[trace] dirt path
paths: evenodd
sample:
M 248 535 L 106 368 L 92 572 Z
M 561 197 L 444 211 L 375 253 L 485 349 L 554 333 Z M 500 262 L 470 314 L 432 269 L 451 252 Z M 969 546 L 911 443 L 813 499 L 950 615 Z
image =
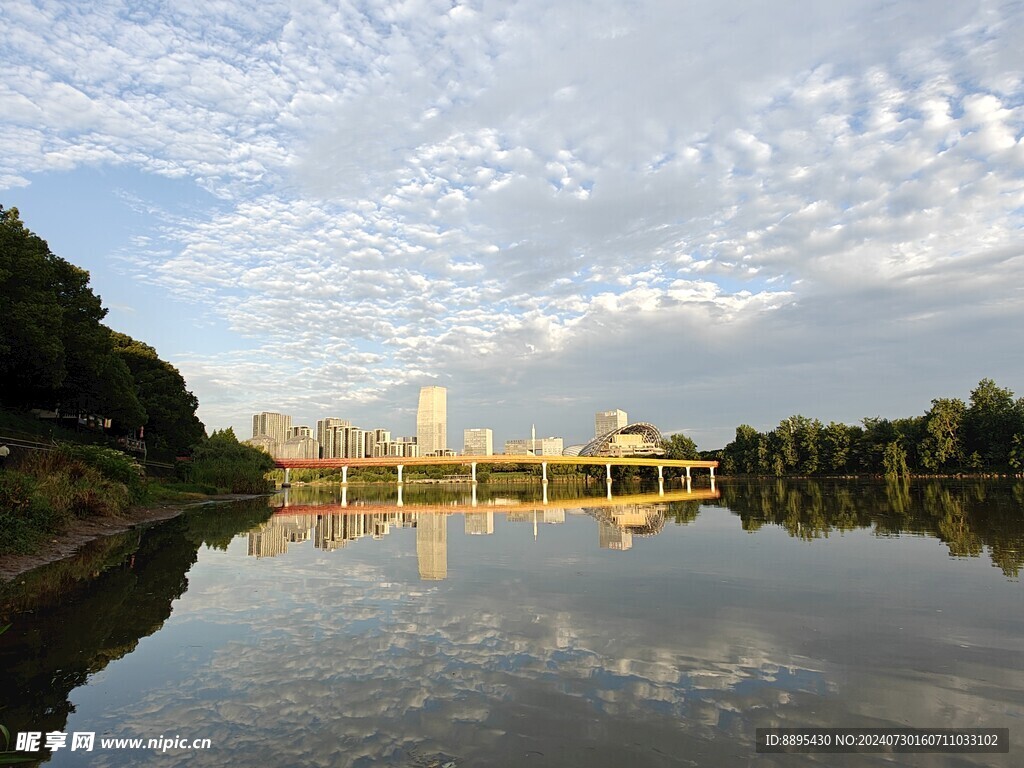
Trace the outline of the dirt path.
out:
M 194 502 L 179 502 L 156 506 L 131 508 L 123 516 L 94 518 L 78 521 L 67 530 L 53 537 L 37 553 L 22 555 L 0 555 L 0 582 L 10 580 L 37 567 L 72 556 L 85 544 L 94 540 L 145 525 L 173 518 L 190 508 L 211 503 L 226 502 L 256 498 L 255 495 L 232 494 L 208 497 Z

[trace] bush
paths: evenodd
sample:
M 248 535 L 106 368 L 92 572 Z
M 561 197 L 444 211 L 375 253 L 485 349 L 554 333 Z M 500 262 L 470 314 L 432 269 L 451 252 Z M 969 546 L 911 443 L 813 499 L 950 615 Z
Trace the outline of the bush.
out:
M 127 509 L 132 499 L 128 487 L 118 481 L 108 479 L 99 470 L 59 450 L 46 453 L 38 452 L 26 457 L 21 466 L 23 471 L 35 479 L 36 493 L 42 497 L 53 511 L 64 518 L 75 517 L 82 518 L 95 515 L 106 516 L 119 514 Z
M 146 490 L 144 469 L 139 463 L 126 454 L 115 449 L 94 445 L 72 444 L 61 444 L 55 453 L 60 457 L 78 461 L 98 471 L 104 478 L 122 484 L 127 488 L 131 501 L 136 502 L 143 498 Z
M 44 535 L 55 530 L 62 521 L 61 515 L 54 511 L 43 495 L 38 492 L 36 479 L 19 471 L 0 471 L 0 554 L 30 553 L 34 550 Z
M 192 484 L 213 486 L 236 493 L 264 493 L 272 489 L 265 475 L 274 468 L 274 462 L 268 455 L 250 446 L 239 443 L 230 429 L 217 431 L 194 448 L 191 461 L 179 466 L 179 479 Z

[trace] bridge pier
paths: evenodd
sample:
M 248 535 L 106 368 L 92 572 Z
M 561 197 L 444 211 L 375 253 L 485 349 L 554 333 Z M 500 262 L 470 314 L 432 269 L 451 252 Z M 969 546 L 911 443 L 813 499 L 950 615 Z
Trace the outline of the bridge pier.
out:
M 612 481 L 609 477 L 606 482 L 606 495 L 607 499 L 612 499 Z
M 606 482 L 610 484 L 612 481 L 611 469 L 611 465 L 609 462 L 606 466 Z
M 659 495 L 663 496 L 664 494 L 664 478 L 659 476 Z
M 688 466 L 685 467 L 686 475 L 686 479 L 688 484 L 689 484 L 691 476 L 690 469 L 692 469 Z
M 399 483 L 397 490 L 397 507 L 404 507 L 403 496 L 403 485 Z
M 290 488 L 290 469 L 285 467 L 284 475 L 284 479 L 282 484 L 282 488 Z
M 477 462 L 471 462 L 471 473 L 473 487 L 477 485 Z M 475 488 L 474 493 L 475 495 Z
M 547 506 L 548 502 L 548 487 L 547 482 L 545 479 L 542 484 L 542 488 L 543 494 L 542 503 Z
M 472 486 L 471 505 L 472 507 L 476 507 L 478 503 L 477 498 L 477 488 L 475 484 Z
M 341 505 L 343 507 L 348 507 L 347 496 L 347 485 L 343 484 L 342 488 Z
M 398 479 L 397 481 L 400 489 L 403 484 L 403 471 L 404 465 L 400 464 L 397 467 Z
M 542 485 L 546 487 L 548 483 L 547 472 L 547 462 L 541 462 L 542 470 Z
M 347 476 L 348 466 L 343 466 L 342 469 L 342 483 L 343 485 L 347 485 Z

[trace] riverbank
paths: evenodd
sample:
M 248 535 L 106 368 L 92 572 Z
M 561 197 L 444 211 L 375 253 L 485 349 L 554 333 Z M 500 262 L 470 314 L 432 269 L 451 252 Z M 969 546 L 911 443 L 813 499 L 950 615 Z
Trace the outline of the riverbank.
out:
M 176 517 L 189 509 L 213 503 L 222 503 L 256 498 L 262 494 L 222 494 L 214 496 L 197 496 L 194 500 L 178 501 L 131 507 L 122 514 L 114 516 L 92 517 L 75 521 L 64 531 L 50 536 L 38 551 L 30 554 L 10 554 L 0 555 L 0 582 L 7 582 L 38 567 L 73 556 L 87 543 L 132 529 L 157 523 Z

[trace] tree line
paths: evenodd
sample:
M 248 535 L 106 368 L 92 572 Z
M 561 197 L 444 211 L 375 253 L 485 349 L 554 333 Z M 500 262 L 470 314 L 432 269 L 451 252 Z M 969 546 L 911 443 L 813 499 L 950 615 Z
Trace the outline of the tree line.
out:
M 859 426 L 833 422 L 825 425 L 817 419 L 794 415 L 782 420 L 776 428 L 763 433 L 746 424 L 736 428 L 735 439 L 723 449 L 706 455 L 719 460 L 722 472 L 729 474 L 770 475 L 810 475 L 883 474 L 890 477 L 914 474 L 999 473 L 1024 471 L 1024 398 L 1014 399 L 1014 393 L 986 377 L 971 391 L 968 403 L 956 397 L 934 399 L 924 415 L 891 420 L 878 417 L 865 418 Z
M 115 433 L 130 434 L 143 427 L 150 452 L 171 456 L 182 452 L 205 437 L 205 428 L 196 415 L 198 403 L 175 366 L 159 358 L 154 348 L 110 329 L 102 323 L 108 311 L 89 285 L 89 273 L 52 253 L 45 241 L 27 229 L 19 218 L 18 208 L 0 208 L 0 382 L 0 406 L 11 410 L 45 409 L 66 415 L 91 414 L 111 419 Z

